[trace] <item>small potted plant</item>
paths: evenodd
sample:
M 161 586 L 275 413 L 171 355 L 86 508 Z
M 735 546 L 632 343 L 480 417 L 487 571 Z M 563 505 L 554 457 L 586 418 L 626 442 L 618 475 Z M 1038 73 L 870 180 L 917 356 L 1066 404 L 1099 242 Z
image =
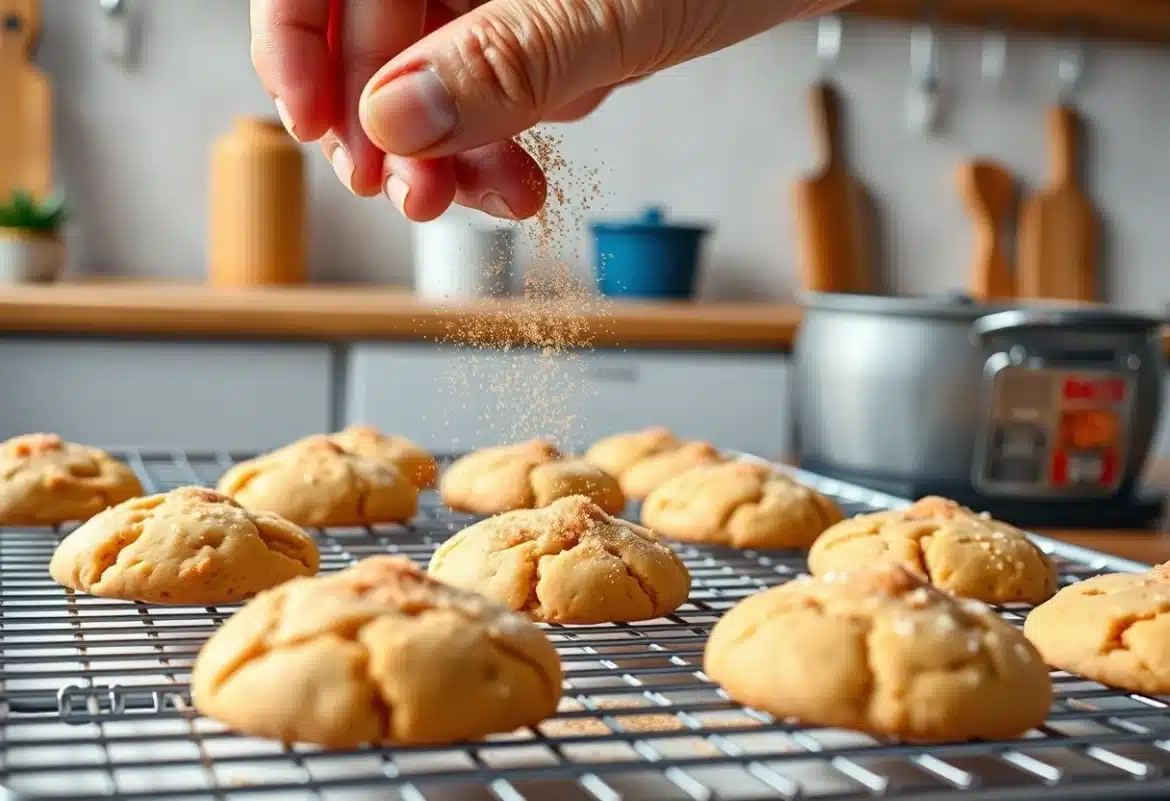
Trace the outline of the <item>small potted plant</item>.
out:
M 8 201 L 0 204 L 0 283 L 46 282 L 56 280 L 65 268 L 65 247 L 61 232 L 65 217 L 64 198 L 58 194 L 39 201 L 26 192 L 16 191 Z

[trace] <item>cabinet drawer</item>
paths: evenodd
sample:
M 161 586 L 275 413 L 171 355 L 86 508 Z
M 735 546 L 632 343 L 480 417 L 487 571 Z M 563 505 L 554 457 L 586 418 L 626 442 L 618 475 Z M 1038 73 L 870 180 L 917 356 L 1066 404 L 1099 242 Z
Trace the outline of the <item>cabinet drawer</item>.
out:
M 279 445 L 301 436 L 329 428 L 332 397 L 331 354 L 327 346 L 194 343 L 112 342 L 87 340 L 15 341 L 0 342 L 0 435 L 7 437 L 31 431 L 52 431 L 68 439 L 98 445 L 155 448 L 260 450 Z
M 430 448 L 463 450 L 540 434 L 550 435 L 576 450 L 610 433 L 664 424 L 684 436 L 707 439 L 725 448 L 740 449 L 775 458 L 790 448 L 790 411 L 787 361 L 782 355 L 657 352 L 591 352 L 551 360 L 533 352 L 462 351 L 450 348 L 365 343 L 352 349 L 348 374 L 346 416 L 350 422 L 365 422 L 409 436 Z

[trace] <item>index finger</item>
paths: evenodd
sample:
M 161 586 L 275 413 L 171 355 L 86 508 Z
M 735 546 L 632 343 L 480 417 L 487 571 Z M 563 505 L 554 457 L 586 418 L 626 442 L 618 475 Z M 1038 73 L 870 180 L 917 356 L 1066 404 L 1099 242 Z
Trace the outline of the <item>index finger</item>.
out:
M 335 122 L 335 64 L 329 48 L 330 0 L 250 0 L 251 54 L 253 64 L 266 90 L 276 99 L 284 121 L 294 136 L 302 141 L 313 141 L 320 138 Z

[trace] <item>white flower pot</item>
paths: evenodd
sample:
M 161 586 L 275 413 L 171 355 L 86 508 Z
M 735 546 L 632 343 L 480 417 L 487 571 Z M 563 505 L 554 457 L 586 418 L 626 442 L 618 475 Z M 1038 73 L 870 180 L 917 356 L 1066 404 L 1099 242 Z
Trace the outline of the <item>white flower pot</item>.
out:
M 57 280 L 64 271 L 66 260 L 66 249 L 63 241 L 56 235 L 40 235 L 21 230 L 0 228 L 0 283 L 26 283 L 49 282 Z

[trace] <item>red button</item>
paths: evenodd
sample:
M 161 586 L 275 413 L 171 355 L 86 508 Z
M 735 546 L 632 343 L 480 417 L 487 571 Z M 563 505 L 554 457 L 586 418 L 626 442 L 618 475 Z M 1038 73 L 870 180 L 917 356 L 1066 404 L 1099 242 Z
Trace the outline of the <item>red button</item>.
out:
M 1115 449 L 1110 448 L 1103 452 L 1101 460 L 1101 470 L 1100 483 L 1105 486 L 1112 485 L 1115 479 L 1117 468 L 1117 455 Z
M 1063 486 L 1067 484 L 1068 480 L 1068 460 L 1067 455 L 1064 451 L 1059 451 L 1054 454 L 1051 469 L 1051 479 L 1054 486 Z
M 1065 383 L 1064 392 L 1066 399 L 1073 400 L 1091 400 L 1094 394 L 1094 388 L 1091 382 L 1074 379 L 1068 379 Z

